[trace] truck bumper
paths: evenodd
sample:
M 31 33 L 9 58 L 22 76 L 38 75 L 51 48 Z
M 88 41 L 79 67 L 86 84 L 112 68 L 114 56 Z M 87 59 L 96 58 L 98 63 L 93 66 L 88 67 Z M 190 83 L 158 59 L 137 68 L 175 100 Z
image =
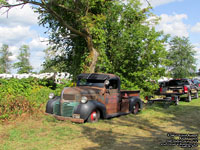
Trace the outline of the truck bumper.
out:
M 50 115 L 54 117 L 58 120 L 64 121 L 68 120 L 72 122 L 79 123 L 84 123 L 84 119 L 78 118 L 66 117 L 53 114 L 45 113 L 46 115 Z

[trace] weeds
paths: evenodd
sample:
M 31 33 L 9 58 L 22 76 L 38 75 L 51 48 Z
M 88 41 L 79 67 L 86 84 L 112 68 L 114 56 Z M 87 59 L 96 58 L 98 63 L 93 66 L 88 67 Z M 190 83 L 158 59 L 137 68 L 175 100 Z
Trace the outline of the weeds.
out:
M 60 95 L 61 91 L 63 87 L 71 84 L 71 82 L 66 82 L 65 84 L 61 85 L 56 85 L 51 81 L 53 80 L 42 79 L 42 80 L 34 78 L 20 79 L 10 78 L 12 79 L 0 79 L 0 121 L 5 121 L 15 117 L 19 116 L 24 113 L 32 114 L 39 111 L 43 105 L 45 105 L 48 99 L 48 97 L 49 93 L 53 92 L 57 95 Z

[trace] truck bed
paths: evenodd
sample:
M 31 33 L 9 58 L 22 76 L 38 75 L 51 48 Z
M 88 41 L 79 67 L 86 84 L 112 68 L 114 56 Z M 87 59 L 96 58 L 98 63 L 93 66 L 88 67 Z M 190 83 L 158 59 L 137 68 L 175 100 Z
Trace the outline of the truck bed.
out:
M 138 90 L 133 91 L 131 90 L 121 90 L 120 92 L 122 97 L 126 98 L 127 96 L 127 98 L 130 97 L 140 97 L 140 91 Z

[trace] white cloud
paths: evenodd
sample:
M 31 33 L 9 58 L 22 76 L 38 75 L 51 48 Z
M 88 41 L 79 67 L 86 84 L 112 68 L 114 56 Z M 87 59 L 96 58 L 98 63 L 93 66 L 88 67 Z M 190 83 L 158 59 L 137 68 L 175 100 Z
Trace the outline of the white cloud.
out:
M 30 47 L 31 52 L 30 61 L 31 65 L 34 67 L 34 71 L 38 71 L 37 72 L 42 69 L 42 66 L 41 65 L 44 61 L 44 59 L 43 59 L 45 55 L 46 54 L 42 51 L 48 47 L 47 43 L 48 44 L 47 40 L 49 40 L 45 38 L 41 38 L 37 37 L 39 38 L 31 39 L 33 40 L 28 43 L 28 44 Z
M 18 49 L 20 49 L 16 46 L 9 46 L 9 51 L 12 52 L 12 56 L 10 56 L 10 60 L 14 62 L 17 60 L 18 53 Z
M 44 57 L 44 53 L 42 51 L 47 48 L 47 44 L 46 46 L 48 40 L 45 38 L 40 36 L 42 28 L 37 25 L 38 21 L 37 16 L 38 18 L 38 14 L 34 13 L 33 10 L 29 4 L 27 4 L 22 7 L 21 6 L 17 7 L 13 7 L 13 8 L 9 10 L 8 14 L 4 13 L 6 10 L 5 8 L 0 10 L 0 46 L 3 44 L 7 44 L 9 45 L 9 49 L 12 53 L 14 55 L 9 58 L 14 62 L 17 62 L 17 57 L 19 52 L 19 48 L 23 45 L 25 44 L 29 46 L 31 55 L 30 56 L 30 62 L 33 67 L 34 67 L 34 71 L 41 69 L 41 65 L 43 61 Z M 9 0 L 12 4 L 16 4 L 16 0 Z M 17 70 L 11 70 L 14 74 Z
M 197 22 L 199 23 L 195 23 L 197 24 L 191 28 L 191 31 L 194 32 L 200 32 L 200 22 Z
M 152 7 L 156 7 L 162 5 L 163 5 L 174 2 L 180 2 L 184 0 L 148 0 L 148 1 L 151 5 Z M 143 7 L 147 7 L 148 5 L 147 1 L 145 0 L 141 0 L 141 2 L 143 5 Z
M 48 42 L 48 39 L 47 38 L 37 37 L 39 38 L 32 39 L 32 40 L 29 44 L 30 47 L 35 50 L 42 50 L 42 51 L 47 48 L 48 44 L 47 46 Z
M 37 72 L 42 69 L 42 66 L 41 66 L 44 61 L 42 58 L 44 57 L 45 53 L 42 51 L 37 51 L 39 52 L 35 51 L 31 53 L 30 62 L 33 67 L 34 67 L 34 71 L 38 71 Z
M 187 19 L 187 15 L 185 14 L 177 14 L 171 15 L 163 14 L 159 17 L 161 17 L 161 20 L 157 28 L 159 29 L 157 30 L 163 30 L 165 34 L 171 34 L 173 36 L 178 36 L 182 37 L 183 36 L 188 37 L 189 35 L 188 31 L 187 31 L 189 27 L 188 25 L 184 24 L 183 19 Z
M 6 13 L 7 8 L 0 9 L 0 14 L 4 14 L 2 15 L 0 15 L 0 21 L 1 19 L 0 25 L 3 26 L 9 26 L 24 25 L 22 26 L 27 25 L 36 25 L 38 21 L 37 19 L 38 15 L 39 14 L 34 13 L 33 10 L 29 4 L 27 4 L 22 7 L 23 6 L 14 7 L 7 12 Z M 17 2 L 13 1 L 12 1 L 13 4 Z
M 3 43 L 10 45 L 12 45 L 18 43 L 19 43 L 26 40 L 34 37 L 38 35 L 37 34 L 36 31 L 32 30 L 30 30 L 30 27 L 26 26 L 19 26 L 19 25 L 15 27 L 1 27 L 0 25 L 0 42 Z

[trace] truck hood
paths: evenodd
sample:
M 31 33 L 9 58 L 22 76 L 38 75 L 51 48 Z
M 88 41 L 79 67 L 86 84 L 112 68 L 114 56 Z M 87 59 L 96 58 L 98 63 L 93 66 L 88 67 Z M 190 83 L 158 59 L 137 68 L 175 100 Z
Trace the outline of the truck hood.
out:
M 68 87 L 63 89 L 61 97 L 64 100 L 71 100 L 80 101 L 82 96 L 85 96 L 89 99 L 87 100 L 92 100 L 93 98 L 93 100 L 97 98 L 97 95 L 101 94 L 103 92 L 103 88 L 94 87 L 84 86 L 80 87 L 82 86 L 77 86 L 79 87 Z

